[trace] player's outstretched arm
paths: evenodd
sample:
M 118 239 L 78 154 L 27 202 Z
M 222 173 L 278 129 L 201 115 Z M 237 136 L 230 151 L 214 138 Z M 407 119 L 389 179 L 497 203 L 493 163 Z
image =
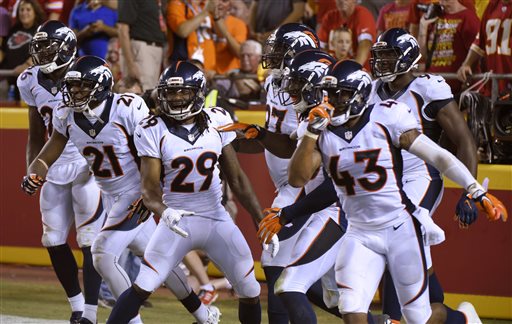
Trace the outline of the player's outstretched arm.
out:
M 500 219 L 506 221 L 508 214 L 503 204 L 495 197 L 487 193 L 484 187 L 476 181 L 467 168 L 449 152 L 436 144 L 426 136 L 414 129 L 404 132 L 400 137 L 400 146 L 432 165 L 442 173 L 465 189 L 468 193 L 473 201 L 478 204 L 485 211 L 488 219 L 494 221 Z
M 225 175 L 230 187 L 242 205 L 251 215 L 256 223 L 257 224 L 262 220 L 263 216 L 261 207 L 250 182 L 247 176 L 240 166 L 236 153 L 231 144 L 227 144 L 222 150 L 222 153 L 219 159 L 219 163 L 222 171 Z

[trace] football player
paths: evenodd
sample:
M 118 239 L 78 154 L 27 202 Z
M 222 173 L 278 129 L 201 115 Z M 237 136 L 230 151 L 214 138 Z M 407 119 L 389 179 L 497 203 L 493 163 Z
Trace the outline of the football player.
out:
M 456 157 L 476 176 L 478 162 L 475 144 L 471 133 L 453 97 L 450 87 L 441 76 L 429 74 L 414 76 L 413 71 L 421 57 L 419 46 L 415 38 L 404 30 L 399 28 L 392 28 L 381 34 L 371 49 L 371 65 L 373 76 L 378 79 L 374 80 L 370 103 L 377 104 L 389 99 L 405 103 L 411 108 L 414 116 L 421 126 L 421 132 L 435 142 L 439 142 L 442 132 L 455 146 Z M 443 193 L 443 182 L 440 172 L 413 154 L 403 151 L 403 189 L 414 204 L 429 210 L 431 217 L 441 201 Z M 429 271 L 429 289 L 433 312 L 440 323 L 465 323 L 466 319 L 463 313 L 443 305 L 444 297 L 442 288 L 433 269 L 430 248 L 426 246 L 426 258 Z M 385 273 L 383 312 L 398 322 L 401 317 L 400 309 L 389 273 Z M 460 198 L 457 213 L 461 227 L 466 227 L 476 220 L 478 210 L 464 192 Z M 471 314 L 470 322 L 481 323 L 471 304 L 465 303 L 461 305 L 466 314 Z
M 233 191 L 241 203 L 254 218 L 261 218 L 260 206 L 248 178 L 241 169 L 231 142 L 237 136 L 232 132 L 219 133 L 215 127 L 233 122 L 231 118 L 224 109 L 217 107 L 204 109 L 206 82 L 203 72 L 189 61 L 179 61 L 170 65 L 161 75 L 157 90 L 161 115 L 147 117 L 136 127 L 134 140 L 141 160 L 142 188 L 144 204 L 161 219 L 145 251 L 143 265 L 133 286 L 121 295 L 109 318 L 108 323 L 125 323 L 138 312 L 140 306 L 165 279 L 189 251 L 197 249 L 205 251 L 211 260 L 220 267 L 239 297 L 239 319 L 241 323 L 261 323 L 261 309 L 259 299 L 260 287 L 254 276 L 254 262 L 248 245 L 239 229 L 221 203 L 222 191 L 219 173 L 221 169 Z
M 433 166 L 454 181 L 466 189 L 472 200 L 483 208 L 490 220 L 506 219 L 507 213 L 502 203 L 487 192 L 474 178 L 465 166 L 450 153 L 438 146 L 426 136 L 419 132 L 420 125 L 408 105 L 392 100 L 387 100 L 374 105 L 368 104 L 372 87 L 370 75 L 362 70 L 362 66 L 354 61 L 347 60 L 338 63 L 331 68 L 320 84 L 320 89 L 327 93 L 328 103 L 314 108 L 309 113 L 307 131 L 290 161 L 289 184 L 298 187 L 305 185 L 321 165 L 326 169 L 343 204 L 349 225 L 343 238 L 336 262 L 336 281 L 340 290 L 339 309 L 346 323 L 365 323 L 368 309 L 386 266 L 391 273 L 405 320 L 409 323 L 429 323 L 433 322 L 427 287 L 427 269 L 423 245 L 433 245 L 444 241 L 444 232 L 431 221 L 425 208 L 415 206 L 403 191 L 401 148 L 407 150 Z
M 259 153 L 264 149 L 265 158 L 270 175 L 277 191 L 277 195 L 272 204 L 271 208 L 282 208 L 292 204 L 301 197 L 302 189 L 291 187 L 288 183 L 288 167 L 289 159 L 296 147 L 297 140 L 289 136 L 298 129 L 298 116 L 291 103 L 282 104 L 288 95 L 280 92 L 281 84 L 284 72 L 296 54 L 306 50 L 319 48 L 319 41 L 315 32 L 304 24 L 296 23 L 288 23 L 279 27 L 270 35 L 265 44 L 262 59 L 262 66 L 271 71 L 265 81 L 266 101 L 267 107 L 265 128 L 256 125 L 238 124 L 223 127 L 222 130 L 237 130 L 244 134 L 245 139 L 234 141 L 233 145 L 237 151 L 248 153 Z M 268 311 L 269 323 L 274 324 L 289 323 L 288 313 L 282 302 L 274 293 L 274 284 L 284 268 L 290 263 L 292 251 L 300 232 L 308 218 L 297 218 L 287 227 L 282 228 L 277 237 L 279 241 L 279 249 L 275 246 L 263 250 L 261 260 L 268 287 Z M 308 292 L 309 299 L 324 309 L 328 309 L 323 301 L 321 284 L 317 283 Z
M 36 190 L 40 183 L 44 182 L 47 175 L 46 166 L 51 167 L 70 141 L 86 159 L 102 192 L 107 218 L 92 247 L 94 265 L 105 281 L 116 298 L 130 287 L 130 279 L 118 262 L 120 255 L 128 246 L 135 255 L 142 256 L 156 225 L 152 216 L 142 202 L 141 196 L 139 162 L 133 142 L 134 131 L 139 122 L 149 114 L 149 110 L 141 97 L 131 93 L 112 94 L 113 76 L 105 61 L 97 56 L 82 56 L 67 71 L 63 81 L 63 108 L 56 112 L 53 117 L 54 131 L 50 139 L 30 166 L 22 188 L 29 192 Z M 166 285 L 195 317 L 203 324 L 209 317 L 218 318 L 218 309 L 208 309 L 200 303 L 199 299 L 186 283 L 186 277 L 180 268 L 176 267 L 166 275 Z M 140 316 L 136 313 L 131 323 L 141 323 Z
M 17 83 L 22 98 L 29 107 L 29 132 L 26 156 L 27 167 L 33 162 L 44 168 L 49 167 L 45 184 L 36 178 L 30 179 L 43 187 L 39 198 L 43 226 L 42 245 L 47 248 L 53 268 L 67 296 L 72 311 L 70 322 L 76 324 L 81 317 L 95 323 L 99 289 L 101 278 L 94 268 L 91 253 L 91 246 L 104 220 L 104 212 L 99 189 L 89 171 L 88 165 L 72 143 L 65 146 L 63 154 L 51 167 L 36 158 L 46 141 L 46 131 L 50 137 L 53 131 L 52 116 L 61 104 L 62 96 L 60 88 L 62 79 L 75 57 L 77 42 L 74 32 L 59 21 L 48 21 L 39 26 L 30 44 L 29 50 L 35 66 L 27 68 L 18 78 Z M 67 241 L 70 229 L 74 222 L 77 235 L 76 240 L 83 254 L 83 276 L 84 294 L 82 294 L 78 277 L 78 267 Z
M 312 307 L 307 298 L 306 293 L 315 282 L 322 279 L 324 301 L 328 307 L 336 307 L 338 298 L 337 289 L 334 276 L 334 265 L 343 230 L 341 223 L 344 216 L 338 205 L 335 203 L 312 216 L 311 221 L 306 223 L 295 241 L 289 256 L 290 260 L 278 278 L 274 287 L 274 292 L 280 297 L 287 309 L 291 323 L 316 323 L 316 316 Z M 307 116 L 310 110 L 321 103 L 322 97 L 317 95 L 316 85 L 320 82 L 330 66 L 336 62 L 329 54 L 317 49 L 313 49 L 300 52 L 290 61 L 282 79 L 280 93 L 281 102 L 282 106 L 292 106 L 300 121 L 295 137 L 301 138 L 307 125 Z M 277 230 L 282 230 L 279 222 L 281 208 L 274 208 L 260 223 L 259 235 L 261 243 L 270 243 L 270 238 L 274 233 L 266 229 L 277 224 Z M 305 184 L 304 189 L 305 194 L 309 194 L 325 181 L 323 168 L 319 168 L 311 180 Z

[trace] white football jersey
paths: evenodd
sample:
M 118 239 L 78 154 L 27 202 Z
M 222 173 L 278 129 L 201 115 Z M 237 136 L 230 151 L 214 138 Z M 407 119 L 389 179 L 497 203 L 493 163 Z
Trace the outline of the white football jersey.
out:
M 149 110 L 143 99 L 135 94 L 127 93 L 123 94 L 114 94 L 93 110 L 103 122 L 93 118 L 89 118 L 83 113 L 74 112 L 68 108 L 66 112 L 59 112 L 53 116 L 54 129 L 65 136 L 77 147 L 79 151 L 86 159 L 101 190 L 110 195 L 115 195 L 140 185 L 140 175 L 138 165 L 138 159 L 133 140 L 134 131 L 139 122 L 149 114 Z
M 299 121 L 298 116 L 292 105 L 288 105 L 284 106 L 280 104 L 279 95 L 288 95 L 277 93 L 272 81 L 273 77 L 270 75 L 265 79 L 266 99 L 266 119 L 265 128 L 270 131 L 276 133 L 289 135 L 296 131 L 298 126 Z M 269 173 L 277 189 L 288 182 L 288 170 L 289 159 L 282 159 L 265 150 L 265 157 Z
M 423 133 L 435 142 L 438 142 L 442 132 L 441 126 L 437 123 L 436 118 L 437 113 L 451 101 L 453 100 L 453 95 L 449 86 L 443 77 L 437 75 L 425 74 L 416 78 L 403 90 L 395 94 L 390 94 L 387 87 L 383 82 L 379 80 L 373 81 L 372 93 L 370 97 L 370 103 L 378 103 L 390 99 L 404 103 L 411 108 L 414 116 L 420 125 Z M 439 173 L 434 167 L 428 167 L 424 161 L 406 151 L 402 151 L 404 163 L 404 173 L 409 174 L 415 172 L 426 173 L 433 177 L 439 177 Z
M 420 129 L 418 123 L 411 111 L 405 104 L 392 101 L 387 101 L 368 107 L 354 127 L 348 128 L 343 125 L 336 127 L 330 126 L 322 132 L 318 142 L 318 147 L 322 155 L 323 166 L 333 181 L 349 223 L 377 229 L 393 225 L 397 220 L 398 215 L 406 208 L 412 213 L 416 208 L 409 200 L 402 189 L 402 157 L 399 146 L 399 139 L 401 134 L 412 129 Z
M 47 78 L 40 70 L 38 66 L 34 66 L 25 70 L 17 79 L 17 83 L 22 100 L 26 102 L 28 106 L 36 107 L 39 113 L 43 119 L 50 136 L 53 130 L 52 117 L 56 110 L 63 105 L 62 100 L 62 95 L 60 87 L 60 82 L 56 84 Z M 85 163 L 82 156 L 78 152 L 77 148 L 69 141 L 62 154 L 54 164 L 48 171 L 47 177 L 50 181 L 53 177 L 60 178 L 59 175 L 52 174 L 53 166 L 68 164 L 79 161 Z
M 172 125 L 168 118 L 153 116 L 144 119 L 135 131 L 135 143 L 139 156 L 157 158 L 162 161 L 164 175 L 163 182 L 163 200 L 166 205 L 172 208 L 196 212 L 197 216 L 212 218 L 229 217 L 221 203 L 222 199 L 222 188 L 219 174 L 218 161 L 224 147 L 232 142 L 236 137 L 235 132 L 219 132 L 215 128 L 233 122 L 228 112 L 218 107 L 204 109 L 209 118 L 208 127 L 201 135 L 196 124 L 190 125 L 190 127 Z

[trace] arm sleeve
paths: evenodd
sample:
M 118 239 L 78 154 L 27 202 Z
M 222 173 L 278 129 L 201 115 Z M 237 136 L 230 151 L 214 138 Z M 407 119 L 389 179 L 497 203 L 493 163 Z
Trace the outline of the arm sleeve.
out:
M 474 178 L 467 168 L 454 156 L 449 152 L 436 144 L 426 136 L 422 134 L 420 134 L 411 145 L 408 151 L 425 161 L 436 168 L 442 173 L 465 189 L 476 182 Z
M 332 178 L 326 177 L 324 182 L 303 198 L 291 205 L 283 208 L 281 212 L 281 217 L 284 218 L 286 223 L 288 223 L 298 217 L 315 213 L 324 209 L 338 201 L 338 197 L 331 179 Z

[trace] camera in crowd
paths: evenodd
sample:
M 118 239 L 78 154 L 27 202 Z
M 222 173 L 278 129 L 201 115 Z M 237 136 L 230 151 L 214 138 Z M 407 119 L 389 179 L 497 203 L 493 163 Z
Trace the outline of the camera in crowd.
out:
M 433 3 L 429 4 L 417 4 L 417 9 L 425 13 L 424 16 L 426 20 L 438 17 L 442 14 L 444 10 L 442 6 L 438 3 Z

